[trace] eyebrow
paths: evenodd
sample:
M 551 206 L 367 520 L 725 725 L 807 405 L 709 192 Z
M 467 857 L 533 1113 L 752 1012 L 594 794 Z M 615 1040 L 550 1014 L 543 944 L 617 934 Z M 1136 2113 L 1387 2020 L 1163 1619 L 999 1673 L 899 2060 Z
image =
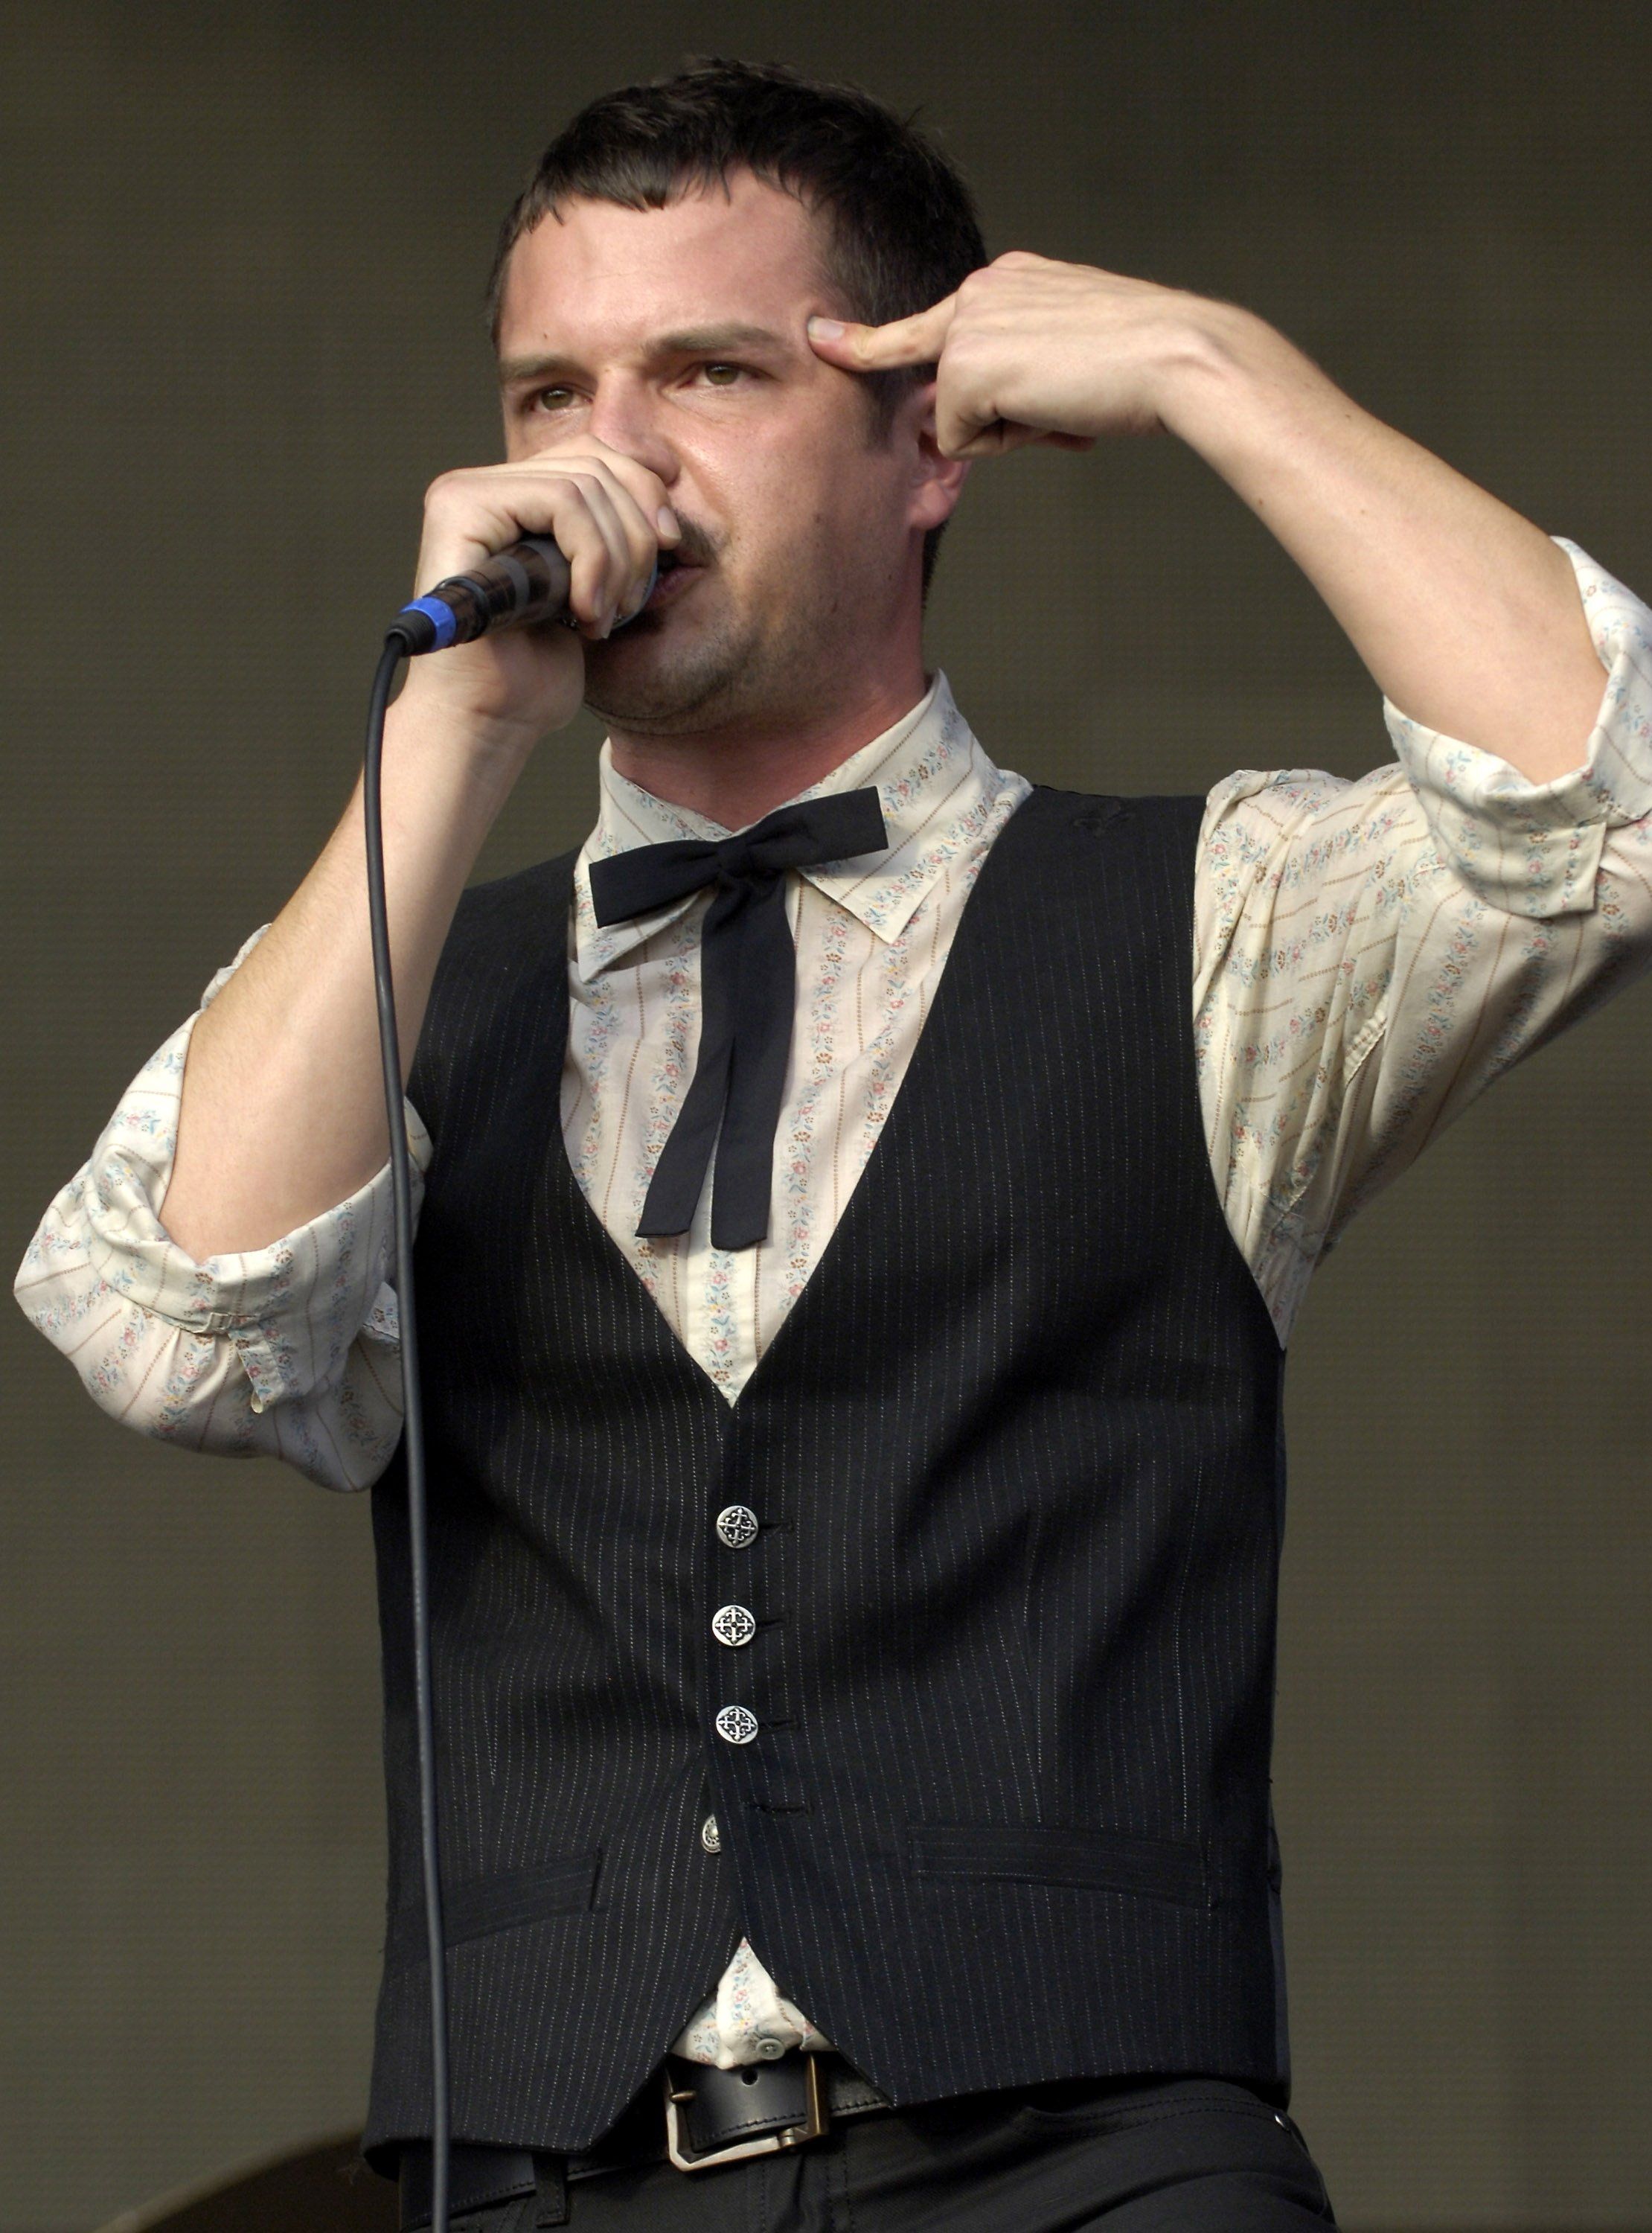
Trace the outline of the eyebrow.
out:
M 738 351 L 777 353 L 789 349 L 787 338 L 773 330 L 746 323 L 731 322 L 660 335 L 648 342 L 644 355 L 653 361 Z M 556 353 L 502 360 L 498 371 L 501 387 L 576 372 L 582 368 L 575 359 Z

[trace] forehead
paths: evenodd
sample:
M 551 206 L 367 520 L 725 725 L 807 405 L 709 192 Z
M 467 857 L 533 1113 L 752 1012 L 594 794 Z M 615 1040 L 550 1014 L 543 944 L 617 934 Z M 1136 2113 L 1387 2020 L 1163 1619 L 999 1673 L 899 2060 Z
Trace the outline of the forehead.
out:
M 621 347 L 658 331 L 738 322 L 791 327 L 828 300 L 816 223 L 795 197 L 742 173 L 654 210 L 637 211 L 592 199 L 575 201 L 540 220 L 512 249 L 502 297 L 498 342 L 500 355 L 509 357 L 543 345 Z

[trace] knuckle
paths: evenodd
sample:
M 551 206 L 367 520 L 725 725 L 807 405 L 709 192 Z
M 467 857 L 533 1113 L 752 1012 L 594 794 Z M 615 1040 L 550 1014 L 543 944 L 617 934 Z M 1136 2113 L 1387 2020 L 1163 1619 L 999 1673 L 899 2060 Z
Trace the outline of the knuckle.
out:
M 469 476 L 461 469 L 451 469 L 438 474 L 429 484 L 425 493 L 425 507 L 427 512 L 446 512 L 451 511 L 457 501 L 462 500 Z
M 575 517 L 586 523 L 597 536 L 605 537 L 608 514 L 602 492 L 599 485 L 576 477 L 570 477 L 569 486 L 570 507 Z
M 631 501 L 634 490 L 647 490 L 655 478 L 644 465 L 621 452 L 606 451 L 602 457 L 589 461 L 602 486 L 618 503 Z

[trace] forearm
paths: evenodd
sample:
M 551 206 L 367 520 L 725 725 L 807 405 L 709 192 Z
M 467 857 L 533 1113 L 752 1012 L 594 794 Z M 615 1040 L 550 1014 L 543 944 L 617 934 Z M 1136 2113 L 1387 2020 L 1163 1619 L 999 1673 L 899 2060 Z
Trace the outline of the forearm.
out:
M 1580 765 L 1602 696 L 1603 677 L 1567 558 L 1540 530 L 1411 440 L 1364 412 L 1265 322 L 1231 306 L 1204 303 L 1164 382 L 1163 423 L 1201 454 L 1255 511 L 1314 583 L 1385 694 L 1414 720 L 1497 754 L 1532 781 L 1545 782 Z
M 367 909 L 360 787 L 335 832 L 295 897 L 196 1024 L 185 1064 L 174 1164 L 161 1215 L 167 1232 L 194 1259 L 262 1247 L 356 1192 L 385 1162 L 387 1134 Z M 382 785 L 388 908 L 403 1067 L 411 1063 L 437 961 L 467 875 L 524 758 L 519 739 L 478 732 L 460 738 L 432 708 L 403 700 L 387 719 Z
M 366 896 L 361 805 L 359 791 L 330 843 L 289 906 L 199 1019 L 186 1059 L 172 1175 L 162 1209 L 166 1233 L 195 1259 L 263 1247 L 354 1194 L 383 1164 L 387 1147 Z M 387 893 L 403 1072 L 412 1061 L 437 962 L 468 873 L 534 742 L 568 723 L 583 698 L 583 650 L 571 629 L 504 629 L 416 662 L 387 721 L 382 786 Z M 425 589 L 525 534 L 553 536 L 570 562 L 569 611 L 582 635 L 601 638 L 647 596 L 660 540 L 680 535 L 662 482 L 640 464 L 585 434 L 498 465 L 445 473 L 428 490 L 416 581 Z

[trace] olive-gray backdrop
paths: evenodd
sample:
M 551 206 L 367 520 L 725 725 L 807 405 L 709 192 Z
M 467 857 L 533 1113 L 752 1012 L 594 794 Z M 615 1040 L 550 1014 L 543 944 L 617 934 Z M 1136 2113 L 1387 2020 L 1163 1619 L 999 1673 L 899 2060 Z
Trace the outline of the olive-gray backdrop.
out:
M 1650 10 L 1393 0 L 1115 6 L 661 3 L 556 15 L 479 5 L 59 3 L 8 18 L 0 89 L 4 329 L 6 882 L 4 1246 L 16 1260 L 45 1201 L 85 1155 L 121 1084 L 302 872 L 348 785 L 377 626 L 405 595 L 423 485 L 437 469 L 497 454 L 478 292 L 497 219 L 536 151 L 572 106 L 609 84 L 673 67 L 686 42 L 853 77 L 928 120 L 978 183 L 994 250 L 1024 244 L 1242 300 L 1278 322 L 1369 404 L 1644 590 L 1651 587 Z M 1321 1278 L 1297 1342 L 1278 1787 L 1286 1858 L 1299 2113 L 1353 2229 L 1652 2225 L 1652 1761 L 1646 1164 L 1652 996 L 1636 991 L 1506 1084 L 1358 1227 Z M 159 2189 L 359 2115 L 380 1921 L 375 1662 L 366 1507 L 257 1465 L 190 1461 L 120 1434 L 10 1313 L 0 1573 L 5 1598 L 0 1794 L 0 2233 L 67 2233 Z M 1165 442 L 1018 459 L 977 473 L 933 600 L 933 646 L 991 750 L 1034 776 L 1083 787 L 1204 789 L 1235 765 L 1314 764 L 1353 775 L 1387 754 L 1375 693 L 1331 621 L 1266 536 L 1192 457 Z M 573 842 L 592 811 L 592 735 L 544 750 L 483 863 L 494 873 Z

